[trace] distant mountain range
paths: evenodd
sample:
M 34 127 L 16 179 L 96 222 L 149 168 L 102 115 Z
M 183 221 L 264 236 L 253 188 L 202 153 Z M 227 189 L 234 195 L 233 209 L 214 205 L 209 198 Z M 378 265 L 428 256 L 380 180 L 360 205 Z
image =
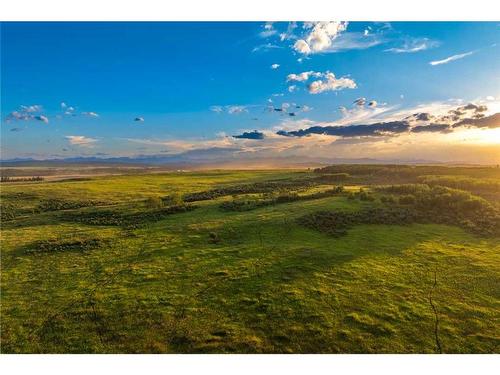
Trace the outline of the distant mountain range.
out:
M 335 164 L 467 164 L 465 163 L 445 163 L 428 160 L 406 160 L 400 159 L 386 160 L 367 158 L 316 158 L 292 156 L 288 157 L 275 157 L 271 158 L 265 157 L 248 157 L 239 159 L 223 157 L 211 158 L 198 152 L 196 155 L 185 155 L 189 153 L 184 153 L 180 155 L 141 155 L 133 157 L 82 157 L 58 158 L 43 160 L 39 160 L 31 158 L 20 158 L 1 160 L 0 165 L 4 167 L 37 166 L 58 166 L 84 164 L 101 165 L 111 166 L 115 165 L 122 166 L 128 165 L 139 166 L 160 166 L 185 169 L 192 168 L 274 168 L 278 167 L 283 168 L 301 168 L 314 167 Z

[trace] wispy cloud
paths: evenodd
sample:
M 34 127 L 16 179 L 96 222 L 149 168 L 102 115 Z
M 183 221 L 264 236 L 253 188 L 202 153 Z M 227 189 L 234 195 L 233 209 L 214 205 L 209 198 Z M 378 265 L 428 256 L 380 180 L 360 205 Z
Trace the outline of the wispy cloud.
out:
M 382 33 L 373 34 L 357 32 L 345 32 L 338 36 L 329 48 L 325 49 L 323 52 L 331 52 L 329 53 L 338 52 L 352 50 L 362 50 L 367 49 L 384 43 L 388 40 Z
M 81 114 L 85 116 L 92 117 L 99 117 L 99 114 L 98 114 L 94 112 L 82 112 Z
M 477 51 L 472 51 L 468 52 L 461 54 L 454 55 L 441 60 L 438 60 L 429 62 L 429 64 L 433 66 L 445 64 L 449 63 L 449 62 L 461 59 L 471 55 L 475 53 Z
M 274 22 L 266 22 L 263 27 L 264 30 L 259 33 L 259 36 L 263 38 L 266 38 L 277 34 L 279 32 L 274 28 L 273 23 Z
M 397 47 L 390 48 L 385 50 L 386 52 L 399 53 L 414 53 L 427 50 L 429 49 L 438 47 L 440 44 L 440 42 L 426 38 L 405 38 L 403 43 L 401 46 Z
M 272 43 L 266 43 L 257 46 L 252 49 L 252 52 L 265 52 L 270 50 L 284 48 L 280 46 Z
M 226 113 L 233 115 L 236 114 L 247 113 L 248 111 L 248 106 L 242 105 L 227 105 L 225 106 L 215 105 L 210 107 L 210 111 L 217 113 L 217 114 Z

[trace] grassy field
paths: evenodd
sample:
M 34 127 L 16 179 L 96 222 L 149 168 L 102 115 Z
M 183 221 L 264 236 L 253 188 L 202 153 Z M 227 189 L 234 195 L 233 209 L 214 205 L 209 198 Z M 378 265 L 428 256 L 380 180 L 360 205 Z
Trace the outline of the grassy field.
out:
M 498 221 L 488 222 L 488 234 L 476 232 L 486 224 L 468 216 L 456 226 L 448 217 L 438 220 L 424 218 L 401 224 L 364 221 L 352 224 L 339 236 L 301 224 L 301 218 L 321 212 L 341 212 L 348 215 L 384 207 L 389 196 L 394 207 L 417 211 L 420 194 L 434 194 L 435 189 L 416 194 L 416 206 L 404 206 L 409 199 L 377 188 L 389 184 L 424 184 L 428 189 L 460 187 L 467 192 L 468 207 L 484 206 L 493 213 L 498 209 L 500 173 L 497 168 L 434 168 L 405 170 L 347 167 L 336 170 L 310 171 L 232 171 L 180 172 L 90 177 L 84 180 L 5 183 L 1 185 L 2 210 L 1 253 L 1 352 L 10 353 L 499 353 L 500 338 L 500 238 L 496 233 Z M 212 199 L 195 200 L 193 193 L 206 192 Z M 457 190 L 446 190 L 446 196 L 458 196 Z M 334 192 L 329 189 L 342 185 L 344 189 Z

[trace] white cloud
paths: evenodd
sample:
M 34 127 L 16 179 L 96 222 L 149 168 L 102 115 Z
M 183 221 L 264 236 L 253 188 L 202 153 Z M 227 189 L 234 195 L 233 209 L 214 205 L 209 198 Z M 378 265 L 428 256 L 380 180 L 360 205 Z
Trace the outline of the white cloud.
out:
M 357 86 L 354 80 L 346 77 L 336 78 L 334 74 L 328 71 L 324 76 L 326 78 L 319 80 L 315 81 L 308 85 L 308 90 L 310 94 L 316 94 L 328 91 L 333 91 L 345 89 L 355 89 Z
M 288 25 L 286 32 L 280 34 L 279 36 L 281 41 L 283 41 L 291 39 L 296 39 L 296 35 L 295 37 L 294 30 L 298 27 L 297 22 L 293 21 L 295 22 L 290 22 Z
M 82 115 L 92 117 L 99 117 L 99 115 L 97 113 L 93 112 L 82 112 Z
M 238 114 L 246 112 L 248 112 L 248 110 L 245 106 L 237 105 L 233 105 L 231 106 L 227 106 L 226 108 L 228 113 L 231 114 Z
M 229 105 L 225 106 L 215 105 L 210 107 L 210 110 L 218 114 L 226 112 L 226 113 L 231 114 L 239 114 L 243 113 L 248 112 L 248 106 L 240 105 Z
M 297 90 L 297 86 L 296 85 L 292 85 L 288 87 L 288 91 L 291 92 L 293 92 Z
M 295 81 L 300 82 L 307 81 L 311 76 L 316 77 L 321 77 L 322 73 L 318 72 L 310 71 L 306 71 L 308 72 L 304 72 L 297 74 L 289 74 L 287 77 L 287 82 L 291 81 Z
M 355 81 L 351 79 L 346 77 L 338 78 L 335 77 L 334 73 L 327 71 L 323 73 L 321 72 L 307 71 L 297 74 L 289 74 L 286 80 L 287 82 L 294 81 L 300 82 L 304 82 L 308 81 L 311 77 L 318 78 L 322 78 L 313 82 L 308 85 L 308 90 L 310 94 L 315 94 L 327 91 L 332 91 L 339 90 L 347 88 L 353 89 L 357 87 Z
M 260 51 L 264 52 L 268 51 L 272 49 L 279 49 L 283 47 L 270 43 L 265 43 L 267 44 L 262 44 L 257 46 L 252 49 L 252 52 L 260 52 Z
M 348 22 L 332 21 L 334 22 L 321 22 L 305 23 L 303 27 L 307 30 L 306 34 L 303 38 L 296 41 L 293 47 L 297 52 L 304 54 L 312 54 L 324 51 L 332 45 L 333 40 L 337 38 L 341 33 L 347 29 Z
M 43 109 L 41 105 L 33 105 L 27 106 L 21 105 L 21 110 L 27 113 L 31 113 L 43 111 L 41 110 Z
M 21 104 L 19 110 L 9 113 L 6 117 L 6 122 L 17 121 L 24 121 L 33 120 L 40 121 L 45 123 L 49 123 L 48 117 L 40 113 L 44 108 L 40 105 L 30 105 L 26 106 Z
M 271 69 L 272 69 L 274 70 L 279 68 L 280 66 L 281 65 L 276 63 L 271 65 Z
M 345 32 L 338 36 L 329 48 L 326 49 L 322 52 L 329 53 L 351 50 L 361 50 L 370 48 L 384 43 L 388 40 L 381 34 L 367 34 L 359 32 Z
M 475 53 L 475 51 L 472 51 L 461 54 L 459 54 L 451 56 L 442 60 L 432 61 L 428 63 L 433 66 L 437 65 L 446 64 L 452 61 L 458 60 L 466 57 L 471 55 Z
M 265 29 L 259 33 L 259 36 L 263 38 L 266 38 L 274 35 L 277 34 L 277 30 L 273 28 L 273 22 L 266 22 L 263 28 Z
M 412 39 L 408 38 L 404 41 L 403 46 L 390 48 L 385 50 L 386 52 L 399 53 L 413 53 L 426 50 L 437 47 L 441 44 L 437 41 L 428 39 L 429 38 L 416 38 Z
M 83 136 L 71 135 L 73 136 L 67 136 L 65 137 L 69 142 L 72 146 L 73 145 L 84 147 L 93 147 L 93 144 L 99 140 L 96 139 Z
M 224 110 L 222 106 L 221 106 L 215 105 L 217 106 L 211 106 L 210 109 L 212 112 L 218 113 L 218 114 L 223 112 Z

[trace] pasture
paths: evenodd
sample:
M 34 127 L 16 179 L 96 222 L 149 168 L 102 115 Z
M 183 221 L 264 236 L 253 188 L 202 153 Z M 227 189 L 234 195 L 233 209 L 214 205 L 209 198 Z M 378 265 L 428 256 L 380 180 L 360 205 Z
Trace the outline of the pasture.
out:
M 2 224 L 1 235 L 1 352 L 11 353 L 498 353 L 500 340 L 500 172 L 498 168 L 479 167 L 343 166 L 312 170 L 218 171 L 143 173 L 85 177 L 68 180 L 4 182 L 1 186 Z

